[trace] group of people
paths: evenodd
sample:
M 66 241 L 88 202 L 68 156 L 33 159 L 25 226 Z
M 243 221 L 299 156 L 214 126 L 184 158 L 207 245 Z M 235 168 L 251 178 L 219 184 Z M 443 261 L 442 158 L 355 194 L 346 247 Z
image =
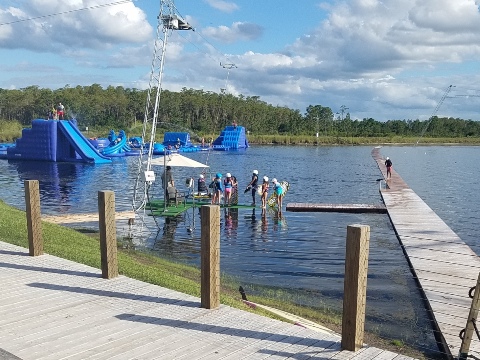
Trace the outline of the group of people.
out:
M 208 186 L 204 174 L 200 174 L 197 180 L 197 195 L 206 195 L 211 196 L 211 203 L 220 205 L 222 196 L 224 205 L 227 206 L 233 205 L 238 203 L 238 183 L 237 178 L 230 173 L 226 173 L 225 179 L 221 173 L 216 173 Z M 252 199 L 252 206 L 256 206 L 256 197 L 260 194 L 262 208 L 266 208 L 267 204 L 268 195 L 270 188 L 270 182 L 268 176 L 264 176 L 261 184 L 259 180 L 258 170 L 253 170 L 250 182 L 246 186 L 245 193 L 251 191 Z M 272 187 L 279 210 L 281 211 L 283 204 L 284 189 L 275 177 L 272 181 Z M 170 166 L 166 166 L 165 174 L 162 174 L 162 187 L 165 191 L 169 186 L 174 186 L 173 174 Z
M 211 203 L 220 205 L 222 195 L 224 195 L 224 205 L 228 206 L 238 203 L 238 182 L 235 176 L 232 176 L 231 173 L 227 173 L 225 179 L 222 180 L 222 173 L 217 173 L 208 187 L 212 189 L 212 199 Z
M 47 115 L 47 119 L 52 120 L 64 120 L 65 108 L 64 106 L 60 101 L 57 106 L 52 106 L 52 108 L 48 111 Z
M 223 193 L 224 197 L 224 204 L 228 206 L 232 204 L 232 194 L 238 194 L 238 182 L 236 178 L 229 173 L 227 173 L 225 178 L 222 182 L 222 174 L 217 173 L 211 184 L 213 189 L 212 204 L 220 204 L 220 200 Z M 257 194 L 260 195 L 262 208 L 266 208 L 268 195 L 270 187 L 270 182 L 268 176 L 263 177 L 263 181 L 260 185 L 259 179 L 258 170 L 253 170 L 251 179 L 246 188 L 245 193 L 251 191 L 252 199 L 252 206 L 256 206 L 256 198 Z M 272 185 L 278 207 L 280 211 L 282 210 L 284 190 L 280 183 L 274 178 L 272 181 Z

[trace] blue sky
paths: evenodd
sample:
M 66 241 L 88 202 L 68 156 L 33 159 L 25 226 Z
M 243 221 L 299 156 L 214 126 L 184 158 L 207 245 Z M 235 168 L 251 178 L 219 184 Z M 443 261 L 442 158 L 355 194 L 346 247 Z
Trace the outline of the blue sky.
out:
M 454 85 L 437 115 L 479 120 L 480 98 L 480 25 L 479 0 L 300 0 L 295 2 L 282 0 L 175 0 L 176 11 L 191 24 L 196 31 L 174 31 L 168 40 L 163 88 L 179 92 L 184 87 L 216 92 L 223 88 L 234 95 L 255 96 L 271 104 L 298 109 L 303 113 L 308 105 L 328 106 L 336 113 L 344 104 L 353 119 L 372 118 L 377 120 L 400 119 L 429 119 L 449 85 Z M 18 89 L 33 85 L 55 89 L 70 86 L 100 84 L 145 89 L 148 85 L 160 1 L 142 0 L 1 0 L 0 5 L 0 88 Z M 236 64 L 229 72 L 219 64 Z

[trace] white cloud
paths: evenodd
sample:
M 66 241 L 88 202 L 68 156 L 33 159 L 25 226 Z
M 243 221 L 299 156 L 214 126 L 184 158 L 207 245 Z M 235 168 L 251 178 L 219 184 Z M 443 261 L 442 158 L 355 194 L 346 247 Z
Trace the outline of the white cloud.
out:
M 203 0 L 212 7 L 223 12 L 230 13 L 235 11 L 239 9 L 238 5 L 235 4 L 235 3 L 222 0 Z
M 226 26 L 220 26 L 216 28 L 210 27 L 205 28 L 202 32 L 205 36 L 213 38 L 218 41 L 225 43 L 233 43 L 239 41 L 248 41 L 255 40 L 262 36 L 264 29 L 259 25 L 251 23 L 243 22 L 234 22 L 230 28 Z
M 49 51 L 57 53 L 69 48 L 83 47 L 99 49 L 123 43 L 142 43 L 152 35 L 152 28 L 146 20 L 146 14 L 132 2 L 111 6 L 102 6 L 107 2 L 96 0 L 70 1 L 66 2 L 59 0 L 27 0 L 22 3 L 23 8 L 10 7 L 5 9 L 0 9 L 0 23 L 7 23 L 16 22 L 9 25 L 0 26 L 0 47 L 14 49 L 25 49 L 44 52 Z M 47 15 L 58 14 L 53 16 Z

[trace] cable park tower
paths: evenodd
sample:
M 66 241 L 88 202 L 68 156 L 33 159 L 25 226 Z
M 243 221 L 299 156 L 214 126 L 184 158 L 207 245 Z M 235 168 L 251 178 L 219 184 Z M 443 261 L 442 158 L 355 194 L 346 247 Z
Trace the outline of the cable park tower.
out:
M 157 28 L 152 61 L 145 111 L 142 134 L 142 146 L 149 143 L 146 160 L 144 153 L 146 149 L 142 148 L 139 156 L 137 172 L 133 194 L 133 209 L 135 213 L 136 220 L 140 220 L 140 225 L 144 225 L 145 207 L 148 201 L 148 194 L 149 188 L 155 180 L 155 176 L 152 170 L 152 158 L 155 139 L 158 116 L 162 87 L 162 80 L 164 69 L 164 63 L 168 39 L 173 31 L 184 30 L 192 30 L 191 26 L 176 14 L 174 0 L 160 0 L 160 10 L 157 20 Z

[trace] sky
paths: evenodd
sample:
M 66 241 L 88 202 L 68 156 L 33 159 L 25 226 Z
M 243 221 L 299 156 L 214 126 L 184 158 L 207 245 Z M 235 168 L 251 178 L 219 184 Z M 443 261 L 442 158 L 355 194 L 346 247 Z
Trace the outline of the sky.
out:
M 236 96 L 256 97 L 275 106 L 285 106 L 305 113 L 309 104 L 329 107 L 340 116 L 349 114 L 352 119 L 372 118 L 379 121 L 396 120 L 427 120 L 433 115 L 480 120 L 480 0 L 233 0 L 179 0 L 173 1 L 129 0 L 0 0 L 0 89 L 19 89 L 34 85 L 43 88 L 55 89 L 96 84 L 129 88 L 148 89 L 158 18 L 162 3 L 165 10 L 171 9 L 192 26 L 192 30 L 177 30 L 170 32 L 165 48 L 164 71 L 161 84 L 163 89 L 174 91 L 189 88 L 219 93 L 223 91 Z

